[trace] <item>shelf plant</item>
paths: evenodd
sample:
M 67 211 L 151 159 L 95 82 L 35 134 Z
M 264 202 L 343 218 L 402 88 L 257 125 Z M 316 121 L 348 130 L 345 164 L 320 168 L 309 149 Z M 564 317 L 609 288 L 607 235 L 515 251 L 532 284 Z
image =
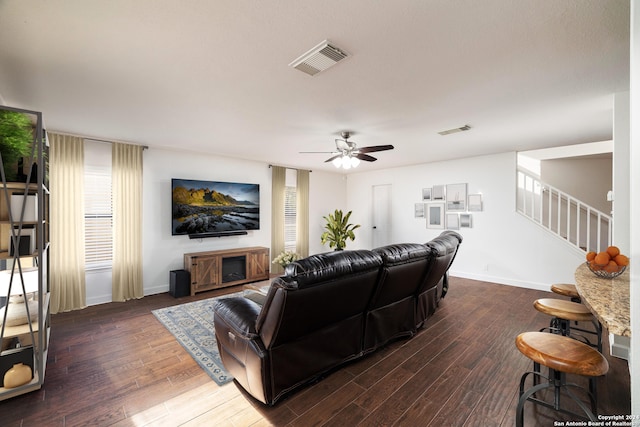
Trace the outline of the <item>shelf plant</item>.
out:
M 342 250 L 345 248 L 347 239 L 354 241 L 355 237 L 354 231 L 361 226 L 349 223 L 349 219 L 352 213 L 352 210 L 343 215 L 342 210 L 336 209 L 334 213 L 322 217 L 326 220 L 325 230 L 321 236 L 321 243 L 325 245 L 328 241 L 330 248 L 335 248 L 335 250 Z
M 31 147 L 33 139 L 31 122 L 29 118 L 23 114 L 17 112 L 6 110 L 0 110 L 0 154 L 2 157 L 2 164 L 4 168 L 6 180 L 9 181 L 15 180 L 17 173 L 17 163 L 20 158 L 29 156 L 31 152 Z

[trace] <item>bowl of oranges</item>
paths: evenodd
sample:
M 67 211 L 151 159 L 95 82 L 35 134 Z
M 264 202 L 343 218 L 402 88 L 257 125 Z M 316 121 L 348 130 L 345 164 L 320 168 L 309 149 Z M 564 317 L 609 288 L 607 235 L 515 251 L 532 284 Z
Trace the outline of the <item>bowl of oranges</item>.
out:
M 594 274 L 600 277 L 612 279 L 622 274 L 626 269 L 629 263 L 629 258 L 621 253 L 618 247 L 614 246 L 609 246 L 606 250 L 598 253 L 591 251 L 586 254 L 587 266 Z

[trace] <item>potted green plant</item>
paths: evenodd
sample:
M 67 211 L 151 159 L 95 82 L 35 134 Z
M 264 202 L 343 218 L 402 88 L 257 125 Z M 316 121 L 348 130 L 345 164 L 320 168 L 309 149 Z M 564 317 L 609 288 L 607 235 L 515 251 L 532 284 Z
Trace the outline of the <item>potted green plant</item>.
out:
M 352 211 L 350 211 L 343 215 L 342 210 L 336 209 L 334 213 L 322 217 L 326 220 L 325 230 L 321 236 L 321 243 L 325 245 L 328 241 L 330 248 L 335 248 L 335 250 L 342 250 L 345 248 L 347 239 L 354 240 L 355 236 L 354 231 L 361 226 L 359 225 L 350 224 L 349 221 Z
M 17 112 L 6 110 L 0 110 L 0 154 L 2 157 L 2 164 L 4 168 L 7 181 L 15 180 L 17 173 L 17 163 L 20 158 L 29 156 L 31 152 L 31 147 L 33 140 L 31 120 L 23 114 Z

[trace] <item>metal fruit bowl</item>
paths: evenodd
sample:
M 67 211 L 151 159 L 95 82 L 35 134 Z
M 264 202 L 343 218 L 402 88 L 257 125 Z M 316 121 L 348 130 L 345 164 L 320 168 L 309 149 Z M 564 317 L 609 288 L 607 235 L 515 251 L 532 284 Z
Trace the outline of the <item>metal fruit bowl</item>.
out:
M 590 271 L 594 273 L 596 276 L 604 278 L 611 279 L 615 278 L 623 274 L 627 267 L 628 266 L 620 266 L 618 270 L 614 272 L 608 272 L 604 270 L 594 270 L 589 262 L 586 262 L 587 265 Z

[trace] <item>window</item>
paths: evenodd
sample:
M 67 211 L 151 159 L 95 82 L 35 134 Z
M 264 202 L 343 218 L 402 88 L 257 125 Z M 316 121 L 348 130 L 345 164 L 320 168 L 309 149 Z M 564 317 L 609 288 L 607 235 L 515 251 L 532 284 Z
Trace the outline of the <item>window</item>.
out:
M 285 189 L 285 223 L 284 230 L 285 236 L 284 249 L 288 251 L 296 252 L 296 230 L 297 226 L 296 211 L 296 187 L 286 186 Z
M 296 233 L 297 227 L 297 219 L 296 215 L 297 209 L 297 171 L 293 169 L 286 169 L 285 190 L 285 206 L 284 213 L 285 217 L 284 232 L 284 250 L 296 252 L 297 237 Z
M 103 268 L 110 268 L 112 264 L 113 245 L 112 240 L 112 215 L 111 174 L 111 145 L 100 143 L 85 140 L 85 168 L 84 175 L 85 181 L 84 185 L 85 213 L 85 268 L 89 270 Z

